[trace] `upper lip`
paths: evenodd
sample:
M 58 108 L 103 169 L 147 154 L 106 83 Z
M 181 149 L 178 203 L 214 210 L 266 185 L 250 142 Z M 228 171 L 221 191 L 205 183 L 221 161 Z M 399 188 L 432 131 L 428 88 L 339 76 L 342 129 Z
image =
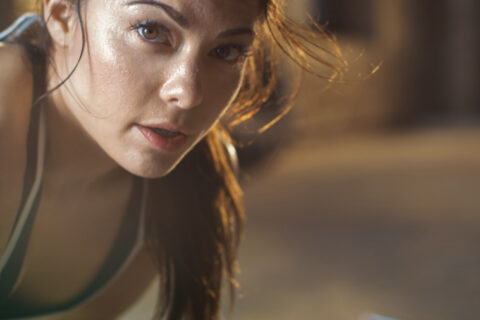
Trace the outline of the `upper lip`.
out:
M 190 135 L 191 131 L 187 127 L 171 122 L 154 122 L 150 123 L 142 123 L 138 125 L 149 128 L 155 128 L 162 129 L 175 132 L 178 132 L 184 135 Z

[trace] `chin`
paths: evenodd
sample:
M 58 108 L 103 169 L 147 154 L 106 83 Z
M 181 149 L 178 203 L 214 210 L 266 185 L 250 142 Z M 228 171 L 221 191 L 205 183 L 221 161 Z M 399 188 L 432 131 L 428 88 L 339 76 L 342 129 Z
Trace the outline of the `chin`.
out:
M 134 175 L 140 177 L 150 179 L 156 179 L 161 178 L 167 175 L 174 170 L 183 158 L 183 154 L 181 157 L 177 157 L 174 159 L 143 159 L 140 161 L 123 165 L 122 166 L 125 170 Z

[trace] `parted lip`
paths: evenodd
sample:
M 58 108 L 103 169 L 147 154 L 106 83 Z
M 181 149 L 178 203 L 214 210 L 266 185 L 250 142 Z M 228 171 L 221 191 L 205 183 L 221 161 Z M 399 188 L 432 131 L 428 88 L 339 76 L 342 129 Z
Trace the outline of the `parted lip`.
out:
M 161 129 L 174 132 L 178 132 L 186 136 L 192 134 L 192 133 L 187 127 L 173 123 L 174 122 L 154 122 L 150 123 L 146 122 L 148 123 L 141 123 L 137 125 L 148 128 Z
M 137 125 L 138 130 L 140 131 L 152 147 L 162 152 L 175 152 L 182 148 L 187 142 L 188 136 L 181 131 L 177 131 L 178 126 L 171 126 L 171 122 L 169 127 L 165 123 L 159 124 L 158 123 L 151 126 Z M 170 133 L 164 132 L 166 131 Z

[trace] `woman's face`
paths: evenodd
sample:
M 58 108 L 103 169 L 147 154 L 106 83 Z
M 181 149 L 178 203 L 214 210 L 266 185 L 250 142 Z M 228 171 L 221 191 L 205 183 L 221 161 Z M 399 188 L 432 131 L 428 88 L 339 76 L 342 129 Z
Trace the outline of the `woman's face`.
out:
M 201 139 L 222 115 L 237 91 L 242 72 L 243 60 L 254 38 L 253 26 L 258 15 L 258 0 L 96 0 L 86 1 L 82 9 L 86 33 L 85 54 L 70 81 L 59 93 L 65 106 L 73 117 L 95 142 L 117 163 L 131 173 L 146 177 L 159 177 L 168 173 L 197 142 Z M 59 69 L 71 70 L 75 64 L 82 42 L 80 28 L 75 28 L 67 46 L 56 50 L 55 61 Z

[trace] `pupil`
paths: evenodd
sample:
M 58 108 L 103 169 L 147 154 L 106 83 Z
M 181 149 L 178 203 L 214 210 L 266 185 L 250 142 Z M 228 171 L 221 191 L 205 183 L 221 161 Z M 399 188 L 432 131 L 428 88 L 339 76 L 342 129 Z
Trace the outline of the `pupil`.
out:
M 222 57 L 227 57 L 229 54 L 229 50 L 227 48 L 223 47 L 222 47 L 218 49 L 218 54 Z
M 155 30 L 153 28 L 149 27 L 148 28 L 144 28 L 143 32 L 145 36 L 150 38 L 154 37 L 155 33 Z

